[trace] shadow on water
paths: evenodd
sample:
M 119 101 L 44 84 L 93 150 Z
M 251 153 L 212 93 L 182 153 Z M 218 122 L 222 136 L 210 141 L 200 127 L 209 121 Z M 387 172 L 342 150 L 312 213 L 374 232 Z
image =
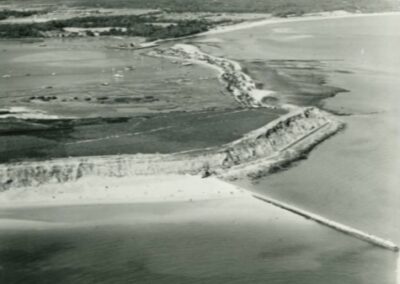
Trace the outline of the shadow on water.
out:
M 62 243 L 42 243 L 38 245 L 34 244 L 30 238 L 28 242 L 23 236 L 19 241 L 18 238 L 11 241 L 14 245 L 7 246 L 0 250 L 0 282 L 3 283 L 34 283 L 32 284 L 53 283 L 58 282 L 67 275 L 77 272 L 77 270 L 69 267 L 52 268 L 42 264 L 48 263 L 51 258 L 72 249 L 72 246 Z M 18 246 L 14 244 L 18 242 Z

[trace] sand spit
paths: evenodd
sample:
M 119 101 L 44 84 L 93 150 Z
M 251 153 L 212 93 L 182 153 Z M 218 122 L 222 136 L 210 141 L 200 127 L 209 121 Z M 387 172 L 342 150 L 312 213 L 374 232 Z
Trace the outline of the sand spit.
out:
M 328 219 L 316 214 L 312 213 L 283 202 L 264 196 L 253 194 L 254 197 L 258 199 L 273 205 L 277 207 L 293 213 L 311 220 L 323 225 L 331 228 L 335 230 L 351 236 L 379 247 L 387 249 L 396 252 L 400 251 L 398 245 L 389 240 L 386 240 L 359 230 L 336 222 Z
M 233 96 L 238 103 L 245 107 L 270 107 L 275 108 L 276 106 L 264 103 L 264 99 L 268 97 L 274 97 L 274 93 L 273 91 L 257 89 L 255 83 L 251 77 L 244 73 L 240 64 L 232 60 L 220 57 L 216 57 L 205 53 L 193 45 L 183 44 L 177 44 L 168 49 L 159 49 L 149 52 L 149 55 L 174 59 L 184 60 L 184 64 L 190 62 L 198 64 L 202 64 L 217 70 L 219 74 L 219 79 L 223 82 L 227 89 Z

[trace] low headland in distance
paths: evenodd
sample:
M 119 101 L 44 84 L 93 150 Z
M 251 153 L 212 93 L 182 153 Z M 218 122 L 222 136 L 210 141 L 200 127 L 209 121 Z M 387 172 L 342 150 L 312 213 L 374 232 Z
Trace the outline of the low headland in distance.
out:
M 59 158 L 42 156 L 42 161 L 23 161 L 20 156 L 9 157 L 10 160 L 18 158 L 18 162 L 10 162 L 0 166 L 1 190 L 7 193 L 2 196 L 5 203 L 18 200 L 21 196 L 20 188 L 36 192 L 45 185 L 67 184 L 88 179 L 108 177 L 114 179 L 130 177 L 134 181 L 137 177 L 146 176 L 152 179 L 162 179 L 161 175 L 193 175 L 205 178 L 213 176 L 228 180 L 246 177 L 256 178 L 276 171 L 293 161 L 301 158 L 317 144 L 343 128 L 343 124 L 335 116 L 315 107 L 301 107 L 286 103 L 278 94 L 271 90 L 259 89 L 253 79 L 243 71 L 241 66 L 235 61 L 206 54 L 194 46 L 186 44 L 178 44 L 171 46 L 161 47 L 148 52 L 148 56 L 204 66 L 218 72 L 217 76 L 232 99 L 236 101 L 237 107 L 235 111 L 222 113 L 226 126 L 221 131 L 219 123 L 214 124 L 217 128 L 209 127 L 196 129 L 199 121 L 212 117 L 206 125 L 222 114 L 214 112 L 204 112 L 207 117 L 197 116 L 188 123 L 194 128 L 191 134 L 207 137 L 224 133 L 223 137 L 213 143 L 199 147 L 183 148 L 178 145 L 165 153 L 159 153 L 160 148 L 155 147 L 146 154 L 139 151 L 141 135 L 160 131 L 171 134 L 170 138 L 178 141 L 184 137 L 185 125 L 181 123 L 174 126 L 178 129 L 171 130 L 171 120 L 163 118 L 160 127 L 124 134 L 133 141 L 128 146 L 138 152 L 132 155 L 127 154 L 114 156 L 109 152 L 104 152 L 102 156 L 82 157 L 90 154 L 91 148 L 96 145 L 107 143 L 108 138 L 118 141 L 124 135 L 118 134 L 106 138 L 103 133 L 97 138 L 78 141 L 70 138 L 64 145 L 73 144 L 81 151 L 76 157 Z M 33 112 L 31 118 L 29 111 L 15 112 L 10 109 L 2 111 L 3 122 L 2 133 L 13 136 L 30 132 L 40 136 L 48 132 L 72 129 L 76 126 L 73 119 L 60 120 L 57 116 L 38 119 Z M 262 120 L 269 122 L 256 129 L 243 128 L 236 139 L 231 134 L 238 130 L 232 119 L 236 114 L 240 119 L 248 109 L 261 115 Z M 127 125 L 133 123 L 132 119 L 117 119 L 106 121 L 106 128 L 113 123 Z M 77 202 L 89 202 L 76 194 Z M 147 124 L 139 116 L 136 124 Z M 181 114 L 176 120 L 187 118 Z M 150 140 L 157 140 L 152 135 Z M 87 142 L 86 154 L 84 148 Z
M 189 1 L 185 0 L 171 1 L 158 0 L 146 1 L 137 0 L 133 1 L 122 0 L 113 2 L 96 0 L 86 1 L 73 0 L 69 1 L 30 1 L 28 5 L 25 1 L 2 1 L 0 8 L 0 38 L 27 38 L 94 36 L 129 36 L 142 37 L 149 41 L 162 39 L 183 37 L 206 32 L 220 26 L 278 18 L 289 18 L 303 16 L 351 13 L 353 14 L 398 11 L 400 7 L 398 1 L 392 0 L 377 1 L 367 0 L 348 1 L 308 0 L 296 1 L 292 0 L 276 1 L 272 0 L 264 1 L 253 1 L 249 3 L 237 0 L 233 2 L 225 0 L 211 1 Z

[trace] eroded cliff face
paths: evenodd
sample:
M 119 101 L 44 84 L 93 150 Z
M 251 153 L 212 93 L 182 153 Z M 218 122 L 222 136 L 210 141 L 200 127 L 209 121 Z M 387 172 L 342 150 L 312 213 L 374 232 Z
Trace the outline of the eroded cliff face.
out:
M 261 170 L 265 173 L 278 163 L 295 159 L 301 154 L 320 141 L 331 135 L 340 129 L 342 124 L 329 114 L 316 108 L 303 108 L 289 113 L 259 129 L 252 131 L 242 138 L 219 148 L 201 150 L 194 152 L 170 154 L 144 154 L 132 155 L 70 158 L 39 162 L 29 162 L 0 165 L 0 191 L 18 187 L 37 186 L 50 183 L 55 184 L 75 181 L 84 177 L 118 177 L 138 175 L 169 174 L 201 174 L 205 175 L 213 174 L 221 177 L 234 178 L 239 175 L 251 175 Z

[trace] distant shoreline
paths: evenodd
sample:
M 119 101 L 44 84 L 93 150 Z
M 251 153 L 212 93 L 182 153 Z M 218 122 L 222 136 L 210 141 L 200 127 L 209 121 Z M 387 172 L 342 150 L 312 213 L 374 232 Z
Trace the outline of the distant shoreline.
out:
M 263 26 L 268 25 L 282 24 L 295 22 L 314 21 L 335 19 L 339 19 L 361 17 L 369 17 L 391 15 L 400 15 L 400 11 L 381 12 L 365 13 L 352 13 L 344 11 L 334 11 L 332 12 L 322 12 L 309 14 L 305 14 L 301 16 L 288 17 L 284 18 L 280 17 L 272 17 L 267 19 L 251 21 L 245 21 L 235 24 L 218 26 L 209 30 L 204 32 L 186 36 L 173 38 L 160 39 L 150 42 L 156 44 L 161 44 L 165 42 L 176 41 L 199 37 L 219 34 L 231 32 Z
M 377 16 L 396 15 L 400 15 L 400 11 L 385 12 L 369 13 L 352 13 L 343 11 L 343 12 L 333 11 L 335 12 L 325 12 L 309 14 L 305 14 L 301 16 L 283 18 L 275 17 L 268 19 L 256 21 L 246 21 L 238 24 L 222 26 L 217 27 L 205 32 L 193 35 L 192 37 L 212 35 L 217 34 L 236 31 L 246 29 L 267 25 L 287 23 L 295 22 L 312 21 L 324 20 L 329 19 L 338 19 L 358 17 L 370 17 Z

